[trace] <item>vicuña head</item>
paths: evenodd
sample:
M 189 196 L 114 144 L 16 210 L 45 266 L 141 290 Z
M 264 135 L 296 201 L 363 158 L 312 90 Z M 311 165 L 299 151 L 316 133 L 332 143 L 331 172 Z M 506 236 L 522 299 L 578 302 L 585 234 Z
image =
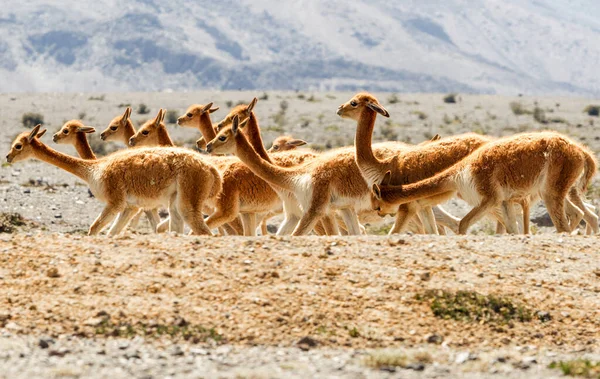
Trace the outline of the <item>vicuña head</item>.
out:
M 6 157 L 8 163 L 13 163 L 35 157 L 35 151 L 31 145 L 34 141 L 34 140 L 39 138 L 45 134 L 46 128 L 40 131 L 41 123 L 36 126 L 29 132 L 23 132 L 17 136 L 17 137 L 14 141 L 8 154 Z
M 232 119 L 232 123 L 231 127 L 225 127 L 220 130 L 215 138 L 206 145 L 206 152 L 213 154 L 235 154 L 237 147 L 235 137 L 240 131 L 248 122 L 248 118 L 240 123 L 239 120 L 239 116 L 235 115 Z
M 136 132 L 130 118 L 131 114 L 131 108 L 127 107 L 123 115 L 115 117 L 109 124 L 107 128 L 100 134 L 101 139 L 105 141 L 115 141 L 122 142 L 128 145 L 129 138 Z
M 129 140 L 129 146 L 133 147 L 146 146 L 174 146 L 168 135 L 164 121 L 166 110 L 162 109 L 159 109 L 157 116 L 143 124 L 133 136 Z
M 384 108 L 374 96 L 368 93 L 359 93 L 347 102 L 339 106 L 336 113 L 343 118 L 354 119 L 352 120 L 358 121 L 360 117 L 362 110 L 366 107 L 386 117 L 390 116 L 389 112 Z
M 214 103 L 211 102 L 205 105 L 197 104 L 192 105 L 187 109 L 186 113 L 178 118 L 177 123 L 179 126 L 186 127 L 197 127 L 201 116 L 207 113 L 213 113 L 220 109 L 217 107 L 212 107 Z
M 242 104 L 238 105 L 231 110 L 226 117 L 217 124 L 217 132 L 223 129 L 223 128 L 231 125 L 234 117 L 237 116 L 239 117 L 240 121 L 242 121 L 249 117 L 252 111 L 258 100 L 256 97 L 248 104 Z
M 300 139 L 296 139 L 290 136 L 281 136 L 276 138 L 273 142 L 271 147 L 268 151 L 269 153 L 286 151 L 293 150 L 300 146 L 306 145 L 308 143 L 305 141 Z
M 78 138 L 81 138 L 82 135 L 88 133 L 95 133 L 95 128 L 89 126 L 85 126 L 81 121 L 77 120 L 72 120 L 67 122 L 62 126 L 60 130 L 53 135 L 53 142 L 60 144 L 69 144 L 76 145 L 78 142 Z

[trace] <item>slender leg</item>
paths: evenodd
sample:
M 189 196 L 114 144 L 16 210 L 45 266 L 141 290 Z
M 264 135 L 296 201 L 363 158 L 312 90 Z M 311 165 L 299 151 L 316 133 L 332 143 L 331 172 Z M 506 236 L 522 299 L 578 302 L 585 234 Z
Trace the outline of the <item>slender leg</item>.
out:
M 134 215 L 134 216 L 129 224 L 129 228 L 134 229 L 136 229 L 139 223 L 140 219 L 142 215 L 142 211 L 139 211 L 138 213 Z
M 114 236 L 120 233 L 127 225 L 132 218 L 141 213 L 137 207 L 126 207 L 117 217 L 116 222 L 114 222 L 108 233 L 109 236 Z
M 227 223 L 226 223 L 229 227 L 233 228 L 235 232 L 231 235 L 243 235 L 243 225 L 240 217 L 239 216 L 235 218 Z
M 440 205 L 432 207 L 435 218 L 437 224 L 442 225 L 448 228 L 456 234 L 458 234 L 458 228 L 460 219 L 450 214 L 446 211 Z
M 593 234 L 597 234 L 599 229 L 598 222 L 598 216 L 586 206 L 578 192 L 575 188 L 571 188 L 568 200 L 576 207 L 583 212 L 583 218 L 586 223 L 586 225 L 590 227 Z M 573 213 L 572 205 L 567 202 L 566 203 L 569 214 Z M 578 226 L 580 224 L 575 220 L 572 225 Z M 586 228 L 586 234 L 587 232 L 587 226 Z
M 466 234 L 470 226 L 477 221 L 487 213 L 491 209 L 495 206 L 495 201 L 490 198 L 485 198 L 479 205 L 475 207 L 462 218 L 459 224 L 459 234 Z
M 182 234 L 184 231 L 184 221 L 179 211 L 176 202 L 179 200 L 175 197 L 169 204 L 169 231 L 178 233 Z
M 427 207 L 418 212 L 420 216 L 421 216 L 426 233 L 431 234 L 438 235 L 437 225 L 435 221 L 435 217 L 433 211 L 431 207 Z
M 158 211 L 158 209 L 153 209 L 151 210 L 144 210 L 144 214 L 145 214 L 150 224 L 153 231 L 157 232 L 158 228 L 159 223 L 160 224 L 161 220 Z
M 89 230 L 88 235 L 96 235 L 102 231 L 124 208 L 124 205 L 107 204 L 100 214 L 92 224 Z
M 398 211 L 396 215 L 396 220 L 393 227 L 390 232 L 390 234 L 394 234 L 403 233 L 407 228 L 408 222 L 414 217 L 416 213 L 416 209 L 408 204 L 403 204 L 399 206 Z
M 240 214 L 244 228 L 244 236 L 255 236 L 256 234 L 256 214 L 254 213 L 244 213 Z
M 507 201 L 503 201 L 501 204 L 502 214 L 507 232 L 510 234 L 518 234 L 518 228 L 516 220 L 516 217 L 513 204 Z
M 348 235 L 361 235 L 360 225 L 358 220 L 358 216 L 353 208 L 346 208 L 340 210 L 343 220 L 348 230 Z
M 323 216 L 321 221 L 324 227 L 327 234 L 328 235 L 340 235 L 338 224 L 335 218 L 329 214 L 330 215 L 325 215 Z
M 564 210 L 565 206 L 565 199 L 560 196 L 556 196 L 549 194 L 544 194 L 542 197 L 547 208 L 549 214 L 556 228 L 558 233 L 570 232 L 570 227 Z
M 327 235 L 327 233 L 323 224 L 322 220 L 318 222 L 317 222 L 313 230 L 315 233 L 316 234 L 322 236 Z

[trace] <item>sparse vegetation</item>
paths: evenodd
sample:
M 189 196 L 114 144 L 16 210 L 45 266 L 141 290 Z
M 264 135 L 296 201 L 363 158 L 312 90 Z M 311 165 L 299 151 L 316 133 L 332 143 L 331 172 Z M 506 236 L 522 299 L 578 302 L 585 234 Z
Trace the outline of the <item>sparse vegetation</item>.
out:
M 233 105 L 233 101 L 231 100 L 227 100 L 225 103 L 225 105 L 229 108 L 231 108 Z
M 598 117 L 600 114 L 600 105 L 588 105 L 584 110 L 584 112 L 588 114 L 589 116 L 593 116 Z
M 297 96 L 298 99 L 305 99 L 305 95 L 301 93 L 300 92 Z
M 18 213 L 14 213 L 2 212 L 0 215 L 0 233 L 13 233 L 17 227 L 24 226 L 26 223 L 23 217 Z
M 265 92 L 264 91 L 262 95 L 257 98 L 262 101 L 267 101 L 269 99 L 269 95 Z
M 78 119 L 80 120 L 84 120 L 86 116 L 86 113 L 84 112 L 80 112 L 78 115 Z
M 445 95 L 443 99 L 444 103 L 452 104 L 457 103 L 458 94 L 454 93 L 450 93 L 450 94 Z
M 100 95 L 98 96 L 91 96 L 87 99 L 90 101 L 104 101 L 105 99 L 105 95 Z
M 537 106 L 534 109 L 533 113 L 533 117 L 536 122 L 543 124 L 545 124 L 549 121 L 547 121 L 545 112 L 541 107 Z
M 150 112 L 150 108 L 148 108 L 146 104 L 142 103 L 141 102 L 138 106 L 137 113 L 140 114 L 147 114 Z
M 410 113 L 417 116 L 420 120 L 424 120 L 428 118 L 428 115 L 425 113 L 419 110 L 413 110 L 415 111 L 411 111 Z
M 400 100 L 398 96 L 394 93 L 387 99 L 389 104 L 395 104 L 400 102 Z
M 313 95 L 310 96 L 310 97 L 305 100 L 308 102 L 316 102 L 319 100 Z
M 393 123 L 389 120 L 388 119 L 380 129 L 381 136 L 386 140 L 394 140 L 394 141 L 398 139 L 398 135 L 395 130 Z
M 492 295 L 483 295 L 473 291 L 459 291 L 455 293 L 444 290 L 429 290 L 424 293 L 416 296 L 416 300 L 429 302 L 431 310 L 436 317 L 464 321 L 472 321 L 482 323 L 506 322 L 513 321 L 527 322 L 532 320 L 532 312 L 527 308 L 521 305 L 513 303 L 510 299 Z
M 349 330 L 349 334 L 351 338 L 358 338 L 360 335 L 360 333 L 356 327 L 353 327 L 353 328 Z
M 44 118 L 42 114 L 38 113 L 27 112 L 29 113 L 24 113 L 22 116 L 22 122 L 23 126 L 27 128 L 31 128 L 39 124 L 44 124 Z
M 178 116 L 178 112 L 175 110 L 169 110 L 168 112 L 167 110 L 166 116 L 165 118 L 168 124 L 176 124 L 177 122 Z
M 433 362 L 433 358 L 428 352 L 416 352 L 410 355 L 399 349 L 383 349 L 373 351 L 364 359 L 363 363 L 367 366 L 374 368 L 381 369 L 396 367 L 407 368 L 411 365 L 415 365 L 415 369 L 420 364 L 422 369 L 424 364 L 429 364 Z
M 514 114 L 518 116 L 520 115 L 531 114 L 532 112 L 524 107 L 521 102 L 512 102 L 509 104 L 513 114 Z
M 549 368 L 554 369 L 559 369 L 562 371 L 563 375 L 570 376 L 588 378 L 600 379 L 600 362 L 593 362 L 589 360 L 585 359 L 575 359 L 577 360 L 566 361 L 552 362 L 549 366 Z
M 129 103 L 121 103 L 117 106 L 120 108 L 130 107 L 132 105 Z

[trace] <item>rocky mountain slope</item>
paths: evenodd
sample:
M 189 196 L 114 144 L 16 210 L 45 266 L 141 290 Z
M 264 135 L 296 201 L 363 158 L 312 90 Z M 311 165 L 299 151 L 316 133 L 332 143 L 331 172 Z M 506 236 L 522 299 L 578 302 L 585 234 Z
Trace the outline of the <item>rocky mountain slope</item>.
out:
M 407 0 L 403 1 L 361 0 L 350 2 L 338 0 L 264 0 L 182 1 L 132 0 L 66 1 L 36 0 L 25 2 L 10 0 L 0 10 L 0 92 L 28 91 L 139 91 L 211 89 L 275 89 L 348 90 L 362 89 L 413 92 L 459 92 L 599 95 L 600 80 L 596 73 L 596 64 L 600 57 L 600 45 L 594 43 L 600 35 L 600 8 L 594 6 L 594 0 L 483 0 L 476 3 L 461 0 Z

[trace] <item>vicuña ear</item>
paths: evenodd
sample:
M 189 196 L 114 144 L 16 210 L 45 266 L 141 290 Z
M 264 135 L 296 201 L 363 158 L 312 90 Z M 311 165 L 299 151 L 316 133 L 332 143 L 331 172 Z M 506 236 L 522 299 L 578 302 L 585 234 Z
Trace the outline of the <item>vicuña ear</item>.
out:
M 28 142 L 30 142 L 35 138 L 39 131 L 41 127 L 41 124 L 39 124 L 35 126 L 28 137 Z
M 202 108 L 201 113 L 203 113 L 209 111 L 213 104 L 213 102 L 211 102 L 207 104 Z
M 377 200 L 381 200 L 382 199 L 381 192 L 379 185 L 375 184 L 373 184 L 372 189 L 372 191 L 374 195 Z
M 209 113 L 213 113 L 220 109 L 218 106 L 214 108 L 211 108 L 209 111 Z
M 250 114 L 253 110 L 253 109 L 256 104 L 258 100 L 256 97 L 249 103 L 249 104 L 247 108 L 247 114 Z
M 132 109 L 130 108 L 132 107 L 127 107 L 122 117 L 122 120 L 125 121 L 130 117 Z
M 204 137 L 200 137 L 196 142 L 197 147 L 202 150 L 205 150 L 206 148 L 206 143 Z
M 162 109 L 162 114 L 160 120 L 161 123 L 163 123 L 166 115 L 166 111 L 168 111 L 166 109 Z
M 239 124 L 240 129 L 241 128 L 244 128 L 248 123 L 250 118 L 247 118 Z
M 43 130 L 39 132 L 36 136 L 36 138 L 40 138 L 46 133 L 47 129 L 43 129 Z
M 93 133 L 95 132 L 95 128 L 87 126 L 81 126 L 76 129 L 76 132 L 89 133 Z
M 391 172 L 389 169 L 385 174 L 383 180 L 382 178 L 381 185 L 384 186 L 389 186 L 391 182 Z
M 236 134 L 237 135 L 240 125 L 239 122 L 239 118 L 237 115 L 233 117 L 232 124 L 232 131 L 235 137 Z
M 161 109 L 163 108 L 159 109 L 158 113 L 155 119 L 155 122 L 154 122 L 156 126 L 159 126 L 162 120 L 163 114 L 163 110 Z
M 388 111 L 382 106 L 380 104 L 369 102 L 366 103 L 366 104 L 369 108 L 385 117 L 389 117 L 390 116 Z
M 290 146 L 294 146 L 296 147 L 306 145 L 307 143 L 306 141 L 298 139 L 294 139 L 287 142 L 286 144 Z
M 438 140 L 442 138 L 441 137 L 439 134 L 437 134 L 431 138 L 430 142 L 433 142 Z

